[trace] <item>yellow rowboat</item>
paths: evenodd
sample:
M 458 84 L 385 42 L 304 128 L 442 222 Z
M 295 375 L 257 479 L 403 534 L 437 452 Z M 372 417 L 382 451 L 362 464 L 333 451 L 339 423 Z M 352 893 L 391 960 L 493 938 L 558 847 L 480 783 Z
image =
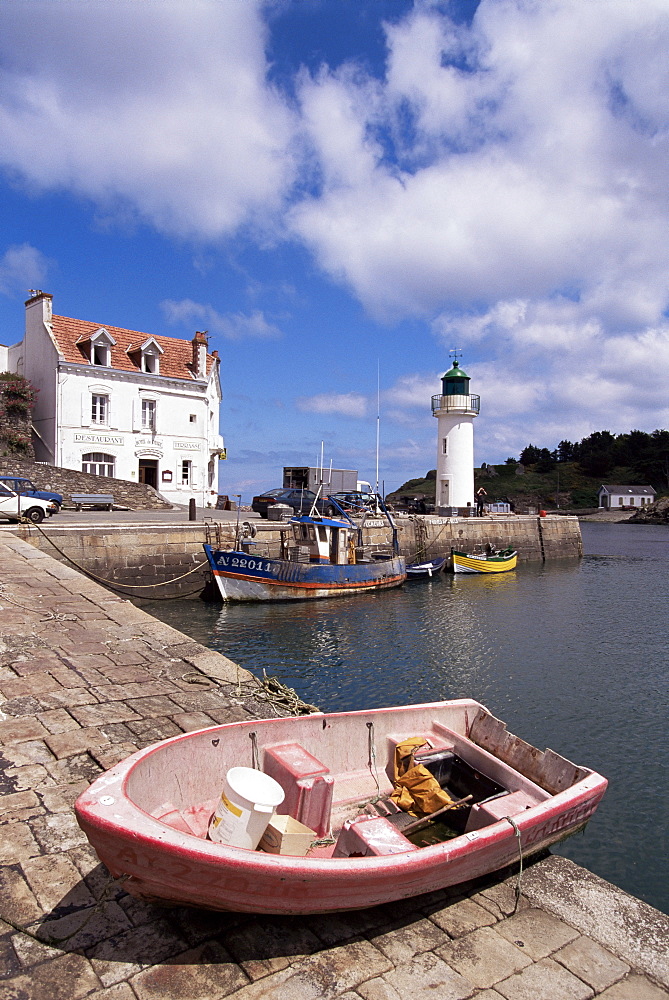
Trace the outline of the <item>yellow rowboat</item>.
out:
M 474 554 L 452 550 L 452 572 L 457 573 L 497 573 L 509 571 L 516 568 L 517 560 L 517 551 L 510 548 L 497 552 Z

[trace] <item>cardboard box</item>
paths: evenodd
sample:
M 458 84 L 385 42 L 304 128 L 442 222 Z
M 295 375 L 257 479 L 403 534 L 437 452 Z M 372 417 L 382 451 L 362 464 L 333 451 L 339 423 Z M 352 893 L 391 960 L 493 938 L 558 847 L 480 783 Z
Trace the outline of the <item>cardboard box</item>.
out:
M 312 830 L 289 815 L 280 815 L 274 814 L 259 843 L 258 848 L 268 853 L 297 856 L 305 856 L 312 842 L 318 838 L 316 832 Z

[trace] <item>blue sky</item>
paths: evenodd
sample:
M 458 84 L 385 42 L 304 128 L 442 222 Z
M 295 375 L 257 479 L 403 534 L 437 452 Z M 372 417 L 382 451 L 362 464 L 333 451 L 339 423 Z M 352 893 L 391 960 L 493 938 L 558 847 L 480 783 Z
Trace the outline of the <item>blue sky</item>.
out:
M 21 339 L 26 291 L 38 287 L 53 293 L 56 313 L 156 333 L 190 338 L 195 329 L 209 329 L 211 349 L 219 349 L 224 397 L 220 420 L 230 459 L 221 463 L 220 492 L 249 496 L 279 484 L 282 465 L 316 463 L 323 442 L 324 461 L 375 478 L 378 380 L 380 407 L 380 478 L 388 491 L 436 466 L 436 428 L 429 402 L 456 346 L 482 406 L 475 425 L 476 461 L 501 462 L 530 443 L 551 447 L 601 429 L 619 432 L 669 427 L 669 371 L 667 182 L 669 107 L 669 8 L 664 0 L 457 0 L 167 0 L 155 3 L 52 0 L 13 0 L 0 6 L 0 344 Z

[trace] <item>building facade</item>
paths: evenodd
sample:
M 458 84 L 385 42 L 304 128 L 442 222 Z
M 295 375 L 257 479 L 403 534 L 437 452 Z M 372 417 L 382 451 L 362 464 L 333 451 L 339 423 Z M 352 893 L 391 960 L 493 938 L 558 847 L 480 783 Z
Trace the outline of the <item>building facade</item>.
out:
M 600 508 L 614 509 L 624 507 L 637 507 L 649 505 L 655 501 L 656 492 L 652 486 L 627 485 L 605 485 L 600 486 L 598 493 Z
M 469 377 L 460 367 L 456 358 L 451 369 L 442 376 L 442 393 L 432 396 L 432 412 L 438 421 L 438 435 L 436 485 L 436 506 L 440 512 L 445 513 L 451 508 L 463 508 L 474 505 L 474 441 L 473 422 L 480 409 L 480 397 L 469 394 Z
M 143 333 L 52 314 L 52 296 L 38 290 L 27 302 L 24 341 L 8 349 L 9 369 L 25 376 L 39 391 L 33 417 L 36 459 L 56 466 L 149 484 L 172 503 L 186 504 L 194 497 L 199 507 L 214 504 L 218 490 L 218 459 L 224 455 L 224 443 L 218 429 L 221 397 L 218 353 L 208 354 L 206 335 L 198 331 L 191 341 Z

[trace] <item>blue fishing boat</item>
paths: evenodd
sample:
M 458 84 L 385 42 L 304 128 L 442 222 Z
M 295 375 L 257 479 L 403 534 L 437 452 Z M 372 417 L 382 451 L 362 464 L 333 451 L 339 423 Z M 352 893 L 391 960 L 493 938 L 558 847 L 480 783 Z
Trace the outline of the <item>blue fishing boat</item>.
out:
M 224 601 L 246 601 L 312 599 L 340 596 L 398 586 L 406 579 L 406 564 L 399 551 L 396 527 L 381 498 L 376 496 L 372 505 L 368 494 L 330 494 L 327 499 L 339 516 L 323 516 L 314 511 L 307 515 L 297 515 L 281 527 L 281 556 L 272 558 L 245 551 L 240 547 L 239 532 L 234 549 L 222 549 L 205 542 L 204 547 L 215 582 Z M 363 527 L 371 519 L 380 517 L 390 526 L 392 538 L 391 551 L 363 546 Z

